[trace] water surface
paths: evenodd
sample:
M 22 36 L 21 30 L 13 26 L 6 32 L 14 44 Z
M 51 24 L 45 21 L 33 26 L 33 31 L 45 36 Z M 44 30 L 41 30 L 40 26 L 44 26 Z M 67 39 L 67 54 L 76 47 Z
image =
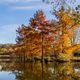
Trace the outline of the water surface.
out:
M 75 62 L 69 63 L 71 62 L 63 63 L 51 62 L 47 63 L 35 62 L 16 62 L 12 61 L 14 62 L 0 62 L 0 80 L 80 80 L 80 62 Z

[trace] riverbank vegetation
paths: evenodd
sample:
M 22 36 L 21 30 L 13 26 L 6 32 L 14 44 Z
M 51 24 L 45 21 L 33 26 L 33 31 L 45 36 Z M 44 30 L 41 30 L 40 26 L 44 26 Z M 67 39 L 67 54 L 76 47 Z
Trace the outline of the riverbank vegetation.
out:
M 12 46 L 16 45 L 14 44 L 0 44 L 0 54 L 6 54 L 10 52 L 11 50 L 12 52 Z

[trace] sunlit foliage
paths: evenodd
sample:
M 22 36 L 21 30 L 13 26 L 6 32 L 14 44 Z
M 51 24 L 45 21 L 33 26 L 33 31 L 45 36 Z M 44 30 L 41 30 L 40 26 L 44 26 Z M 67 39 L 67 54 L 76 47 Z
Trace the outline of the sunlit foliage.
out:
M 34 17 L 30 19 L 29 25 L 28 26 L 22 25 L 22 26 L 18 28 L 17 32 L 17 36 L 15 50 L 13 50 L 17 53 L 16 54 L 23 56 L 29 57 L 42 56 L 43 53 L 43 56 L 48 56 L 54 53 L 54 54 L 59 55 L 59 54 L 63 54 L 67 53 L 66 49 L 67 50 L 69 47 L 68 54 L 72 52 L 71 50 L 72 46 L 73 46 L 77 43 L 75 43 L 76 32 L 76 28 L 77 30 L 80 24 L 80 20 L 78 16 L 80 15 L 79 13 L 79 9 L 77 7 L 77 10 L 65 10 L 64 7 L 60 7 L 62 8 L 58 11 L 56 11 L 54 12 L 56 19 L 57 20 L 46 20 L 46 18 L 43 12 L 43 11 L 40 10 L 36 11 L 36 14 L 34 14 Z

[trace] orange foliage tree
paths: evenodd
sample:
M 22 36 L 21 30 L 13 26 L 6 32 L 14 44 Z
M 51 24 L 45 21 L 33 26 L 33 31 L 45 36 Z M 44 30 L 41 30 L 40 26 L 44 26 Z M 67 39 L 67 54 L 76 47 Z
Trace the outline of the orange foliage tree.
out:
M 53 48 L 53 43 L 54 39 L 53 35 L 54 37 L 53 32 L 53 27 L 52 27 L 50 22 L 46 20 L 46 19 L 43 12 L 39 10 L 39 12 L 38 10 L 34 16 L 35 17 L 30 19 L 30 23 L 29 26 L 22 25 L 19 29 L 18 27 L 17 34 L 18 32 L 16 43 L 17 41 L 16 45 L 15 50 L 18 55 L 20 54 L 23 55 L 24 53 L 24 56 L 32 57 L 35 56 L 39 56 L 46 55 L 46 56 L 50 54 L 51 52 L 52 54 Z
M 77 20 L 77 16 L 76 11 L 64 10 L 63 6 L 59 11 L 55 11 L 55 13 L 54 13 L 56 17 L 57 20 L 53 21 L 55 20 L 48 21 L 50 20 L 46 20 L 46 18 L 43 12 L 43 11 L 40 10 L 36 11 L 36 13 L 33 18 L 30 19 L 30 21 L 29 26 L 22 25 L 19 29 L 18 27 L 17 33 L 18 33 L 16 46 L 15 48 L 15 52 L 28 57 L 39 56 L 43 56 L 41 57 L 45 56 L 50 55 L 54 53 L 58 54 L 59 56 L 59 53 L 64 53 L 62 54 L 66 53 L 66 49 L 69 47 L 73 46 L 75 41 L 74 38 L 74 36 L 75 32 L 74 34 L 75 29 L 77 29 L 78 28 L 80 24 L 80 20 L 76 21 L 74 20 Z

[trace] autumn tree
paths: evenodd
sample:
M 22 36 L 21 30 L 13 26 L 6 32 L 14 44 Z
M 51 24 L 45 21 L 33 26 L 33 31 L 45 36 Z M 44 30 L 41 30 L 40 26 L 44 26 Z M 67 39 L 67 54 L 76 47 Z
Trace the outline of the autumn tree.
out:
M 62 6 L 60 10 L 59 11 L 55 11 L 54 13 L 56 18 L 56 20 L 46 20 L 46 18 L 42 10 L 38 10 L 34 15 L 34 17 L 30 19 L 30 22 L 28 26 L 22 25 L 19 29 L 18 27 L 17 34 L 18 32 L 16 43 L 17 41 L 15 51 L 18 51 L 16 52 L 22 55 L 24 54 L 24 58 L 25 56 L 30 57 L 31 57 L 31 58 L 36 56 L 40 56 L 41 58 L 41 55 L 43 60 L 43 56 L 49 55 L 53 54 L 53 53 L 57 55 L 57 56 L 60 55 L 64 54 L 66 57 L 66 53 L 68 53 L 67 55 L 72 52 L 70 51 L 72 50 L 71 47 L 76 44 L 75 41 L 75 35 L 76 37 L 75 31 L 79 26 L 80 25 L 80 21 L 79 6 L 78 7 L 76 10 L 65 10 L 63 6 Z M 71 50 L 68 52 L 67 51 L 68 48 L 70 48 Z
M 53 35 L 54 37 L 53 32 L 54 28 L 52 26 L 50 21 L 46 20 L 45 16 L 44 15 L 43 11 L 39 10 L 39 12 L 38 10 L 34 16 L 35 17 L 30 19 L 30 23 L 29 26 L 22 25 L 19 29 L 18 27 L 17 34 L 18 32 L 16 43 L 17 41 L 16 46 L 15 50 L 18 51 L 16 52 L 22 55 L 22 54 L 26 55 L 25 54 L 29 57 L 30 55 L 30 57 L 34 56 L 38 56 L 49 55 L 51 52 L 52 54 L 53 48 L 53 43 L 54 39 Z
M 74 21 L 78 19 L 79 18 L 75 17 L 77 16 L 72 13 L 77 13 L 72 11 L 66 10 L 68 11 L 64 10 L 63 6 L 60 10 L 55 12 L 55 16 L 57 17 L 57 24 L 58 28 L 55 26 L 58 32 L 57 39 L 56 45 L 57 44 L 54 48 L 55 48 L 55 54 L 56 52 L 59 56 L 60 53 L 60 55 L 64 54 L 65 56 L 64 55 L 65 59 L 68 55 L 69 54 L 71 55 L 71 50 L 73 50 L 69 47 L 71 47 L 77 43 L 74 43 L 75 41 L 76 36 L 75 38 L 76 34 L 73 32 L 79 27 L 80 23 L 79 25 L 79 19 L 78 21 Z M 70 49 L 71 49 L 70 52 L 67 51 L 68 46 Z M 68 54 L 66 54 L 67 52 Z
M 44 15 L 43 11 L 39 10 L 39 12 L 38 10 L 34 16 L 34 18 L 31 18 L 30 23 L 30 24 L 40 35 L 40 37 L 41 43 L 37 45 L 40 46 L 41 44 L 41 48 L 39 48 L 43 50 L 41 50 L 42 56 L 44 55 L 47 55 L 48 52 L 48 54 L 52 52 L 53 46 L 52 48 L 54 39 L 53 30 L 54 29 L 51 24 L 50 21 L 46 20 L 45 16 Z

